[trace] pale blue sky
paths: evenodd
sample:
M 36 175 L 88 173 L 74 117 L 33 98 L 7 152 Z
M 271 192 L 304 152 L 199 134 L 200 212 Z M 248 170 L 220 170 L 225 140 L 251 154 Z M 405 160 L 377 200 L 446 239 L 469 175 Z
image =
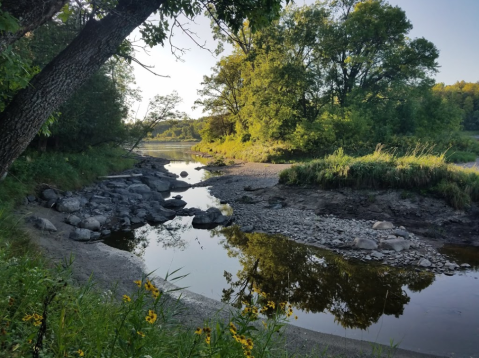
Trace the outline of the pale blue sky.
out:
M 474 82 L 479 81 L 479 0 L 389 0 L 390 4 L 402 7 L 414 27 L 409 36 L 410 38 L 423 37 L 434 43 L 440 51 L 439 63 L 441 67 L 435 81 L 452 84 L 459 80 Z M 150 50 L 150 56 L 140 52 L 137 57 L 146 64 L 155 65 L 155 70 L 161 74 L 170 75 L 168 79 L 156 77 L 136 65 L 135 72 L 137 86 L 141 89 L 144 99 L 142 103 L 135 106 L 134 111 L 140 105 L 139 116 L 145 111 L 147 100 L 157 94 L 164 95 L 176 90 L 184 100 L 179 109 L 198 119 L 202 115 L 201 110 L 191 110 L 192 105 L 198 97 L 196 92 L 200 87 L 203 75 L 210 74 L 210 69 L 218 60 L 208 52 L 199 48 L 186 36 L 177 31 L 173 40 L 175 45 L 191 49 L 183 57 L 184 62 L 177 61 L 171 53 L 168 43 L 164 48 L 158 47 Z M 202 43 L 206 41 L 206 46 L 212 49 L 216 46 L 211 36 L 208 19 L 198 18 L 195 24 L 189 25 L 198 35 Z M 303 1 L 295 1 L 299 6 Z

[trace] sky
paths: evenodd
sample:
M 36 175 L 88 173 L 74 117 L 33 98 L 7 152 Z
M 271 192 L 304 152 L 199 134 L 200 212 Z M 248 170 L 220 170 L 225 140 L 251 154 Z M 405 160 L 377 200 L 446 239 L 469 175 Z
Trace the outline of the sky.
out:
M 440 51 L 439 62 L 440 68 L 435 78 L 437 82 L 452 84 L 460 80 L 471 82 L 479 82 L 479 0 L 389 0 L 389 4 L 401 7 L 414 27 L 409 34 L 410 38 L 423 37 L 435 44 Z M 211 74 L 211 69 L 219 59 L 206 50 L 200 48 L 187 36 L 179 29 L 175 29 L 172 43 L 179 48 L 189 49 L 182 57 L 180 62 L 172 53 L 167 40 L 164 47 L 158 46 L 148 50 L 148 54 L 141 50 L 137 53 L 136 58 L 145 65 L 154 66 L 153 71 L 171 77 L 167 78 L 155 76 L 138 65 L 134 65 L 134 72 L 136 80 L 136 85 L 142 92 L 143 101 L 135 104 L 133 108 L 139 118 L 143 116 L 150 98 L 156 95 L 166 95 L 176 91 L 183 100 L 177 109 L 186 113 L 192 118 L 198 118 L 203 115 L 200 107 L 193 111 L 194 100 L 198 99 L 197 90 L 201 88 L 202 76 Z M 185 26 L 197 34 L 196 41 L 213 51 L 216 47 L 216 43 L 212 37 L 209 25 L 209 20 L 203 17 L 197 17 L 194 23 L 184 20 Z M 139 31 L 135 31 L 129 39 L 140 39 Z M 314 1 L 296 1 L 296 5 L 309 4 Z M 221 54 L 224 56 L 229 54 L 227 49 Z

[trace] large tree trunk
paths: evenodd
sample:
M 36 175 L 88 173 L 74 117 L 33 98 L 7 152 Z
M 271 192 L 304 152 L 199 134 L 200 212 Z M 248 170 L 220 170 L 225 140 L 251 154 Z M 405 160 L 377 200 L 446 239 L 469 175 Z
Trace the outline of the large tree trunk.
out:
M 113 55 L 123 40 L 153 12 L 159 8 L 166 0 L 119 0 L 117 8 L 101 20 L 90 20 L 72 43 L 53 60 L 37 75 L 31 81 L 27 88 L 20 91 L 0 116 L 0 178 L 16 158 L 22 153 L 52 112 L 68 99 L 90 76 L 94 74 L 109 57 Z
M 4 51 L 7 46 L 20 38 L 26 33 L 35 29 L 53 17 L 64 5 L 69 0 L 2 0 L 1 3 L 0 8 L 3 12 L 7 12 L 17 19 L 20 27 L 18 31 L 14 32 L 5 32 L 0 34 L 0 53 Z

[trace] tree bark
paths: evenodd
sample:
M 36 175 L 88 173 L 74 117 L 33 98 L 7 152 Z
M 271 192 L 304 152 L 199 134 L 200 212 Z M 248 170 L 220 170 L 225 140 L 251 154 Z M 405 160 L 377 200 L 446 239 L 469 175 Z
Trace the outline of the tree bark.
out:
M 72 41 L 70 45 L 53 60 L 37 75 L 32 79 L 28 87 L 18 93 L 0 116 L 0 177 L 4 174 L 12 163 L 26 148 L 46 120 L 55 109 L 63 103 L 92 75 L 114 54 L 121 43 L 129 34 L 163 4 L 166 0 L 119 0 L 118 6 L 101 20 L 90 19 L 77 37 Z
M 4 51 L 7 46 L 13 43 L 28 32 L 33 30 L 52 18 L 57 12 L 59 12 L 68 0 L 3 0 L 1 3 L 0 8 L 3 12 L 7 12 L 17 19 L 20 27 L 18 31 L 14 32 L 7 32 L 0 34 L 0 53 Z

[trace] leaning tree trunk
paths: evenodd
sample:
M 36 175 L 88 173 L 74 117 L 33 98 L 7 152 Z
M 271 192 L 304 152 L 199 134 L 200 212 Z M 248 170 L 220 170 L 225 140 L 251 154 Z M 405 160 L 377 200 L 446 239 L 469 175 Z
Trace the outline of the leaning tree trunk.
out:
M 0 8 L 3 12 L 7 12 L 18 20 L 19 29 L 15 32 L 4 32 L 0 33 L 0 53 L 4 51 L 6 47 L 20 38 L 26 33 L 35 29 L 53 17 L 53 15 L 60 11 L 68 0 L 2 0 L 1 3 Z
M 93 19 L 88 22 L 84 28 L 68 47 L 64 50 L 37 75 L 32 79 L 28 87 L 18 93 L 0 116 L 0 178 L 16 158 L 24 151 L 51 113 L 63 103 L 92 75 L 96 72 L 107 59 L 113 55 L 124 39 L 152 13 L 163 4 L 166 0 L 119 0 L 118 5 L 110 14 L 98 21 Z

